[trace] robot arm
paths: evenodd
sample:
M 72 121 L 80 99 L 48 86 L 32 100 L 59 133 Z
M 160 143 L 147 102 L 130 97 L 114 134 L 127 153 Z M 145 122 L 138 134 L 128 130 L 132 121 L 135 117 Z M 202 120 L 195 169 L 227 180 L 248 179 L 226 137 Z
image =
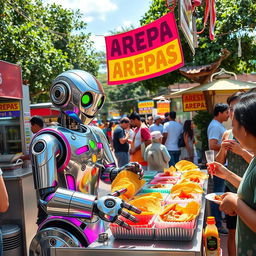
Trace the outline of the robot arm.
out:
M 91 218 L 93 215 L 94 202 L 97 198 L 94 196 L 81 193 L 63 188 L 58 188 L 57 170 L 58 166 L 57 159 L 60 159 L 63 151 L 63 146 L 59 139 L 52 134 L 46 133 L 42 133 L 33 139 L 31 146 L 32 168 L 33 167 L 35 187 L 37 189 L 39 198 L 40 198 L 39 202 L 47 214 L 63 216 Z
M 136 218 L 122 209 L 124 208 L 140 213 L 140 210 L 126 203 L 115 196 L 120 195 L 121 192 L 117 192 L 112 195 L 105 196 L 98 199 L 94 195 L 90 195 L 75 191 L 62 188 L 58 188 L 57 171 L 58 166 L 57 159 L 61 159 L 62 152 L 64 152 L 62 144 L 58 138 L 52 134 L 47 133 L 43 133 L 36 136 L 31 144 L 31 149 L 32 163 L 35 180 L 35 187 L 38 191 L 39 197 L 40 198 L 39 202 L 46 213 L 51 215 L 72 217 L 85 218 L 90 219 L 95 214 L 106 221 L 115 222 L 119 225 L 129 228 L 129 226 L 122 220 L 118 219 L 118 214 L 132 221 L 136 221 Z

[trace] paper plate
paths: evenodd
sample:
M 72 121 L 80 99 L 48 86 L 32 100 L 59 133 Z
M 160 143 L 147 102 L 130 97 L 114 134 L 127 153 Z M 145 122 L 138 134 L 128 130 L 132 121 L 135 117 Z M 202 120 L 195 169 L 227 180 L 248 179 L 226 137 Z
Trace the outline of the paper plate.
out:
M 225 193 L 221 192 L 215 192 L 217 193 L 212 193 L 205 195 L 205 198 L 208 200 L 213 202 L 217 204 L 219 204 L 222 202 L 220 200 L 216 200 L 215 197 L 217 195 L 222 195 Z

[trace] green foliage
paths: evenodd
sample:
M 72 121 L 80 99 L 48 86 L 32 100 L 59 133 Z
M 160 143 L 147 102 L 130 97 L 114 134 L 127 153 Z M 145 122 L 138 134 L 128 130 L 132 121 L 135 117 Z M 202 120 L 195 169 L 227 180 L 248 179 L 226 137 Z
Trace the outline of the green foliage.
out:
M 105 90 L 108 96 L 106 104 L 107 105 L 109 109 L 117 109 L 119 110 L 121 114 L 127 114 L 132 112 L 133 111 L 137 111 L 137 107 L 139 99 L 144 100 L 146 99 L 147 92 L 145 88 L 146 87 L 141 86 L 137 83 L 133 83 L 135 84 L 127 84 L 120 86 L 113 86 L 113 88 L 109 87 L 107 87 L 111 89 Z M 115 101 L 121 101 L 119 102 L 114 103 L 116 102 Z
M 0 0 L 0 59 L 6 61 L 20 65 L 22 69 L 23 79 L 27 81 L 30 86 L 31 102 L 40 102 L 49 101 L 49 88 L 53 79 L 62 72 L 69 69 L 76 68 L 83 69 L 96 75 L 98 70 L 98 65 L 92 42 L 89 38 L 89 34 L 84 33 L 87 24 L 82 21 L 81 13 L 65 9 L 55 4 L 44 6 L 41 0 Z
M 255 59 L 256 51 L 256 42 L 255 38 L 256 30 L 256 5 L 254 0 L 222 0 L 220 1 L 215 1 L 217 14 L 217 20 L 215 28 L 215 33 L 216 37 L 214 41 L 209 40 L 209 27 L 207 26 L 204 33 L 199 35 L 199 46 L 196 50 L 195 56 L 193 56 L 189 47 L 181 31 L 179 33 L 183 50 L 185 65 L 203 65 L 211 63 L 218 59 L 221 49 L 226 47 L 231 53 L 229 58 L 222 62 L 221 66 L 227 70 L 237 73 L 246 73 L 255 72 L 256 68 L 256 63 L 250 60 Z M 174 83 L 180 82 L 184 79 L 177 70 L 159 77 L 144 81 L 143 84 L 147 89 L 154 90 L 160 85 L 163 86 L 167 86 Z M 144 15 L 140 21 L 141 25 L 147 24 L 161 17 L 169 11 L 166 7 L 164 0 L 152 0 L 151 4 L 148 11 Z M 197 30 L 200 31 L 203 26 L 203 21 L 205 5 L 203 0 L 202 5 L 196 9 L 197 25 Z M 238 58 L 238 37 L 241 37 L 242 51 L 242 57 Z M 177 23 L 179 24 L 177 10 L 178 12 L 178 6 L 175 7 L 175 15 Z
M 208 147 L 207 130 L 209 124 L 213 118 L 213 114 L 212 116 L 208 111 L 197 111 L 197 114 L 193 117 L 193 121 L 199 131 L 199 135 L 198 140 L 200 140 L 202 144 L 202 151 L 204 152 Z

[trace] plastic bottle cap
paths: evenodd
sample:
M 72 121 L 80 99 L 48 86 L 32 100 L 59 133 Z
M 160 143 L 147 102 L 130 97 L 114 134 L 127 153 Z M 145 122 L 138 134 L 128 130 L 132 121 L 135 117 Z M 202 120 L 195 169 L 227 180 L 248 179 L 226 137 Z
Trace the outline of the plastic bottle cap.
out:
M 207 217 L 207 224 L 215 224 L 215 217 L 211 216 Z

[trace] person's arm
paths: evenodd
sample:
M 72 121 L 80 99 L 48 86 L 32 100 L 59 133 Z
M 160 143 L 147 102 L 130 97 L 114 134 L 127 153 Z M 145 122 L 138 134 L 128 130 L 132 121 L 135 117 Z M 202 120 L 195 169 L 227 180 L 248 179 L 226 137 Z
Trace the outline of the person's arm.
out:
M 168 133 L 167 132 L 163 132 L 162 144 L 165 145 L 166 139 L 167 141 Z
M 185 143 L 185 147 L 188 153 L 189 157 L 190 158 L 194 157 L 194 155 L 193 148 L 190 148 L 189 143 L 189 137 L 188 133 L 184 133 L 183 136 L 184 141 Z
M 171 157 L 166 147 L 166 146 L 163 145 L 162 149 L 163 157 L 166 163 L 167 162 L 168 163 L 170 161 Z
M 146 147 L 152 143 L 151 138 L 150 131 L 147 127 L 143 127 L 142 129 L 141 127 L 141 141 L 144 142 L 145 146 Z
M 229 144 L 228 144 L 225 142 L 224 141 L 228 138 L 230 131 L 225 131 L 222 137 L 222 141 L 220 149 L 217 154 L 215 158 L 215 161 L 221 163 L 221 164 L 225 164 L 226 160 L 227 152 Z
M 225 196 L 220 205 L 220 210 L 224 211 L 225 213 L 229 215 L 234 216 L 234 214 L 237 214 L 246 225 L 254 232 L 256 232 L 256 220 L 255 222 L 256 216 L 256 211 L 249 206 L 241 199 L 235 194 L 229 192 L 225 194 Z
M 218 144 L 218 140 L 216 139 L 210 139 L 209 142 L 209 148 L 210 150 L 219 151 L 221 147 L 221 146 L 222 145 Z
M 126 137 L 120 138 L 119 139 L 120 144 L 123 144 L 127 142 L 129 143 L 129 139 L 127 138 L 129 138 L 129 134 L 127 132 L 125 136 Z M 131 142 L 130 141 L 130 143 L 131 143 Z
M 9 206 L 9 201 L 7 192 L 4 181 L 2 175 L 0 175 L 0 196 L 1 194 L 0 199 L 0 212 L 6 212 Z M 1 173 L 1 169 L 0 171 Z
M 242 178 L 237 175 L 231 171 L 229 170 L 221 164 L 217 162 L 212 162 L 214 163 L 207 164 L 207 169 L 209 173 L 214 175 L 218 177 L 226 180 L 230 182 L 234 187 L 238 188 L 239 185 L 242 179 Z
M 237 210 L 236 212 L 242 220 L 252 231 L 256 233 L 256 211 L 248 206 L 242 199 L 238 198 L 237 203 Z
M 230 150 L 234 153 L 241 156 L 247 163 L 251 163 L 250 162 L 254 156 L 254 155 L 242 147 L 241 146 L 241 145 L 234 140 L 227 140 L 226 143 L 227 141 L 230 145 Z

